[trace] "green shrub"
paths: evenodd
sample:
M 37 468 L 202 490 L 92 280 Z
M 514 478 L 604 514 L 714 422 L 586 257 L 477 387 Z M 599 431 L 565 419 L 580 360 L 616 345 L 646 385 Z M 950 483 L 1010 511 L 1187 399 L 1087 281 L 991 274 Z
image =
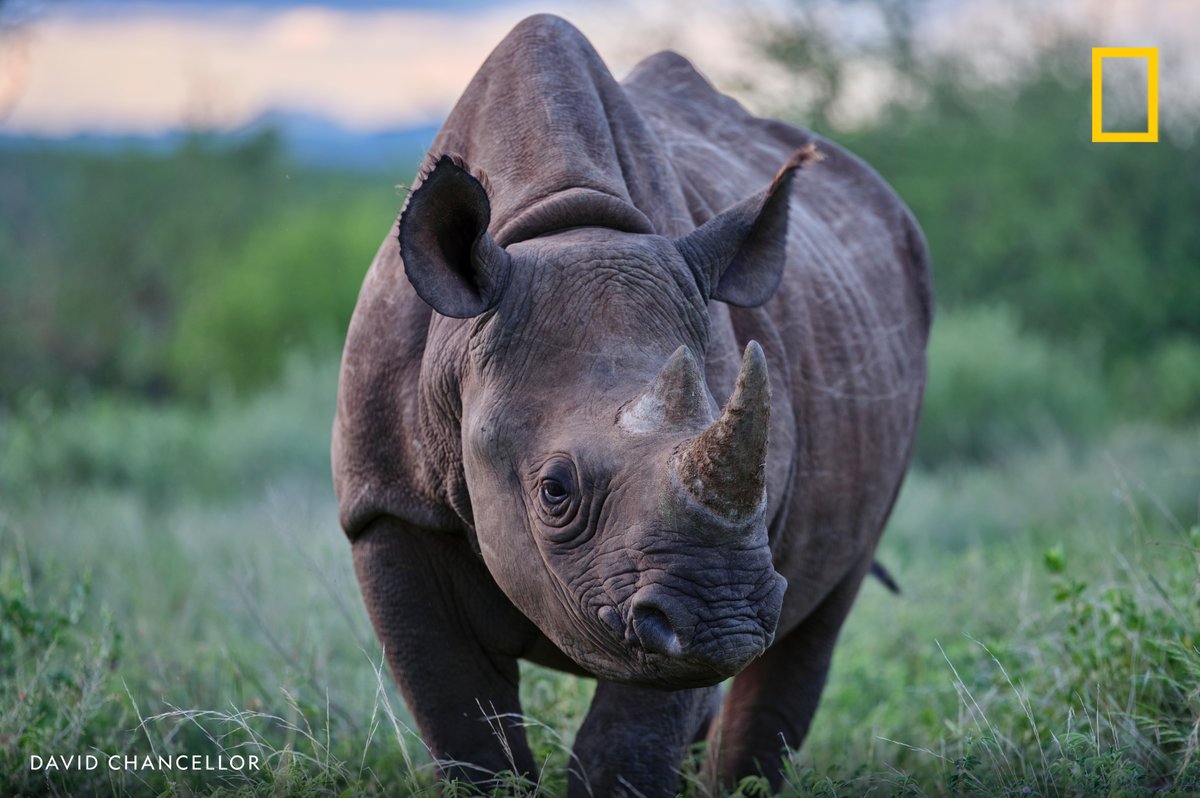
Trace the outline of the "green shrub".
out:
M 289 210 L 253 231 L 242 245 L 212 256 L 197 270 L 202 275 L 185 295 L 170 350 L 170 374 L 174 383 L 190 396 L 205 398 L 215 389 L 230 387 L 241 392 L 270 384 L 278 375 L 286 353 L 293 349 L 337 351 L 348 324 L 362 278 L 390 222 L 373 198 L 358 199 L 331 206 L 323 204 Z
M 11 401 L 33 384 L 58 399 L 85 387 L 114 387 L 159 395 L 167 390 L 162 369 L 164 342 L 177 308 L 178 292 L 203 254 L 234 244 L 262 221 L 285 188 L 279 143 L 272 135 L 237 142 L 222 142 L 196 136 L 167 154 L 131 150 L 108 154 L 46 150 L 0 152 L 0 351 L 0 401 Z
M 278 139 L 266 134 L 247 140 L 195 137 L 168 152 L 125 151 L 106 153 L 41 150 L 0 150 L 0 406 L 13 407 L 38 392 L 56 406 L 99 392 L 134 394 L 161 399 L 187 391 L 192 398 L 207 398 L 216 383 L 258 388 L 275 378 L 288 345 L 320 346 L 340 338 L 365 268 L 403 198 L 396 195 L 394 174 L 357 175 L 300 170 L 286 164 Z
M 209 405 L 160 404 L 111 396 L 58 408 L 42 394 L 34 394 L 0 422 L 0 500 L 10 500 L 39 491 L 53 491 L 62 486 L 127 489 L 148 500 L 182 496 L 223 496 L 259 488 L 269 480 L 299 474 L 325 482 L 329 479 L 329 439 L 336 394 L 338 361 L 335 357 L 315 358 L 298 351 L 283 359 L 282 376 L 270 389 L 245 402 L 221 394 Z
M 1054 437 L 1077 437 L 1097 429 L 1107 416 L 1107 401 L 1098 368 L 1083 358 L 1022 330 L 1013 311 L 1003 305 L 942 312 L 934 324 L 929 349 L 929 376 L 917 449 L 918 460 L 926 465 L 989 458 L 1020 446 Z
M 29 754 L 90 751 L 92 746 L 111 748 L 131 720 L 112 691 L 111 674 L 122 661 L 122 638 L 109 617 L 96 618 L 89 583 L 77 583 L 59 593 L 60 605 L 31 597 L 11 558 L 0 561 L 0 772 L 5 780 L 0 782 L 0 794 L 41 794 L 45 788 L 39 775 L 28 769 Z M 70 778 L 71 791 L 82 794 L 104 789 L 103 775 L 75 771 Z M 0 535 L 0 550 L 6 549 L 5 542 Z
M 1137 410 L 1140 414 L 1172 423 L 1188 421 L 1200 417 L 1200 343 L 1195 339 L 1180 337 L 1165 341 L 1146 357 L 1125 359 L 1115 371 L 1114 381 L 1124 407 Z
M 1093 42 L 1085 36 L 1048 41 L 1022 80 L 999 88 L 994 81 L 971 83 L 969 64 L 942 64 L 924 73 L 913 70 L 907 76 L 919 82 L 927 101 L 911 107 L 896 106 L 879 124 L 857 131 L 833 131 L 833 135 L 874 166 L 910 205 L 926 234 L 932 254 L 939 300 L 950 306 L 998 302 L 1020 308 L 1022 322 L 1033 332 L 1058 340 L 1095 341 L 1106 368 L 1121 358 L 1140 356 L 1173 337 L 1200 337 L 1200 281 L 1195 276 L 1200 257 L 1200 225 L 1195 222 L 1200 201 L 1200 148 L 1167 133 L 1152 147 L 1096 145 L 1088 137 L 1088 59 L 1079 57 Z

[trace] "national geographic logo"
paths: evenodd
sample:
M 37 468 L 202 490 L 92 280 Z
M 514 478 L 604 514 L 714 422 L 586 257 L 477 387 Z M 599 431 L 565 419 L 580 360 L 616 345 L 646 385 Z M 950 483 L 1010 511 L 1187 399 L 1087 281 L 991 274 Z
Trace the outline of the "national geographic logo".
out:
M 1158 47 L 1094 47 L 1092 51 L 1092 142 L 1158 142 Z M 1146 131 L 1123 132 L 1103 130 L 1103 62 L 1105 58 L 1145 59 L 1147 63 L 1146 113 L 1147 127 Z

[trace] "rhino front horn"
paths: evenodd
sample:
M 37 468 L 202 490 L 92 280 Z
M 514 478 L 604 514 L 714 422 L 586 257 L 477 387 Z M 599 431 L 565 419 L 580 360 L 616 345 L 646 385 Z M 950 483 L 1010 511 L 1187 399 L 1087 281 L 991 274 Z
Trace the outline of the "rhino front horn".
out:
M 735 523 L 749 521 L 765 509 L 765 466 L 770 415 L 770 389 L 765 358 L 759 343 L 751 341 L 745 351 L 735 389 L 718 419 L 698 436 L 682 446 L 675 455 L 676 472 L 683 488 L 705 507 Z

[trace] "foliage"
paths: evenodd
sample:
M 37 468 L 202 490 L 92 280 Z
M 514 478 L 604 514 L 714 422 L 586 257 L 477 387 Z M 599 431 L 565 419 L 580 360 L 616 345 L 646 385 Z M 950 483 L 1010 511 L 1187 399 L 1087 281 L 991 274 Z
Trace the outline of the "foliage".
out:
M 845 136 L 846 142 L 890 180 L 921 220 L 933 254 L 940 303 L 956 308 L 968 303 L 1005 303 L 1017 309 L 1024 325 L 1053 340 L 1100 346 L 1108 364 L 1134 358 L 1175 337 L 1200 338 L 1200 284 L 1195 267 L 1200 261 L 1200 227 L 1194 224 L 1193 208 L 1200 207 L 1200 148 L 1182 146 L 1167 138 L 1155 146 L 1095 145 L 1087 138 L 1088 84 L 1077 77 L 1063 81 L 1053 75 L 1057 63 L 1048 59 L 1041 74 L 1019 86 L 966 93 L 960 85 L 935 86 L 929 102 L 916 109 L 896 109 L 882 125 Z
M 197 135 L 165 153 L 131 150 L 107 154 L 33 149 L 0 150 L 0 350 L 0 401 L 9 405 L 34 389 L 55 402 L 111 391 L 161 397 L 181 394 L 205 400 L 215 386 L 260 387 L 276 376 L 288 345 L 336 344 L 344 330 L 362 274 L 399 204 L 392 180 L 299 171 L 287 165 L 276 137 L 267 135 L 230 141 Z
M 1176 336 L 1160 344 L 1146 357 L 1126 359 L 1115 371 L 1114 392 L 1124 407 L 1141 408 L 1150 415 L 1168 422 L 1179 423 L 1200 416 L 1200 340 Z
M 6 774 L 7 783 L 0 782 L 0 792 L 19 794 L 39 791 L 38 780 L 29 769 L 29 755 L 47 751 L 77 752 L 94 745 L 110 745 L 128 723 L 128 713 L 112 693 L 111 674 L 121 665 L 121 637 L 108 616 L 100 619 L 99 629 L 85 630 L 83 623 L 90 592 L 89 586 L 75 585 L 65 612 L 35 603 L 22 588 L 10 560 L 0 565 L 0 750 L 0 773 Z M 93 781 L 93 789 L 104 785 Z
M 5 358 L 0 377 L 6 396 L 29 384 L 60 387 L 84 383 L 125 384 L 148 391 L 161 385 L 162 376 L 154 365 L 158 341 L 168 334 L 179 299 L 177 280 L 201 252 L 213 246 L 216 236 L 236 242 L 259 213 L 281 178 L 275 141 L 265 137 L 223 150 L 195 138 L 168 156 L 132 151 L 115 156 L 29 151 L 0 153 L 0 244 L 0 317 L 6 321 L 0 332 L 0 345 L 13 356 Z
M 1176 443 L 1146 428 L 1130 428 L 1107 440 L 1101 450 L 1083 456 L 1058 447 L 1009 453 L 994 464 L 912 475 L 879 554 L 905 590 L 898 602 L 868 584 L 843 633 L 821 710 L 795 765 L 846 781 L 848 786 L 826 794 L 865 794 L 872 785 L 887 794 L 1060 795 L 1190 793 L 1197 777 L 1195 727 L 1200 718 L 1195 672 L 1200 665 L 1200 531 L 1190 529 L 1198 509 L 1196 435 L 1188 432 Z
M 328 436 L 333 417 L 337 379 L 337 363 L 327 358 L 317 361 L 296 352 L 284 363 L 284 371 L 272 392 L 241 401 L 230 395 L 218 396 L 208 408 L 106 397 L 57 408 L 42 395 L 34 393 L 0 425 L 0 485 L 14 495 L 33 495 L 61 488 L 81 489 L 116 488 L 135 490 L 140 497 L 155 500 L 181 495 L 229 498 L 245 489 L 257 489 L 283 465 L 291 475 L 327 481 L 329 473 Z M 279 413 L 280 396 L 287 396 L 288 412 Z
M 1057 437 L 1076 440 L 1089 436 L 1101 428 L 1107 412 L 1104 389 L 1098 364 L 1090 368 L 1079 355 L 1051 345 L 1044 340 L 1021 330 L 1015 314 L 1009 306 L 998 305 L 943 312 L 936 319 L 929 347 L 929 372 L 917 451 L 918 460 L 926 464 L 988 459 L 1008 450 Z
M 167 372 L 186 395 L 202 396 L 220 387 L 222 380 L 241 392 L 269 384 L 278 376 L 285 351 L 336 351 L 349 321 L 363 275 L 386 227 L 386 217 L 380 213 L 377 199 L 368 198 L 296 208 L 250 232 L 241 244 L 205 258 L 195 271 L 202 276 L 186 294 L 168 355 Z
M 930 242 L 939 309 L 964 310 L 976 305 L 1009 307 L 1024 334 L 1044 339 L 1051 348 L 1091 365 L 1098 356 L 1104 379 L 1100 387 L 1119 401 L 1121 413 L 1171 421 L 1197 417 L 1200 409 L 1200 365 L 1194 355 L 1200 340 L 1200 225 L 1195 224 L 1195 209 L 1200 206 L 1200 151 L 1163 108 L 1165 133 L 1156 145 L 1100 144 L 1090 142 L 1090 38 L 1085 31 L 1047 23 L 1034 3 L 1011 3 L 1014 26 L 1024 19 L 1035 53 L 1014 61 L 1007 79 L 989 73 L 969 55 L 920 55 L 921 0 L 872 0 L 858 5 L 858 14 L 878 16 L 880 36 L 852 42 L 832 28 L 820 4 L 797 4 L 793 21 L 761 31 L 761 51 L 794 73 L 799 103 L 785 113 L 853 150 L 880 172 L 915 212 Z M 864 125 L 850 126 L 837 112 L 852 89 L 856 68 L 875 66 L 895 85 L 880 115 Z

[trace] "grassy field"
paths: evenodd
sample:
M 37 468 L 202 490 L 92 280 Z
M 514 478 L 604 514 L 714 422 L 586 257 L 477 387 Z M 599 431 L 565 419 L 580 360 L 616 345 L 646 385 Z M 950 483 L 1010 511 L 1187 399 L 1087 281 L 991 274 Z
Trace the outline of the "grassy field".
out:
M 422 794 L 436 789 L 427 756 L 388 677 L 357 593 L 347 545 L 337 526 L 326 455 L 336 370 L 334 361 L 293 359 L 280 386 L 246 403 L 218 403 L 208 410 L 101 402 L 56 412 L 33 404 L 0 427 L 0 770 L 5 794 Z M 914 471 L 910 476 L 879 555 L 905 591 L 897 598 L 873 582 L 865 586 L 836 655 L 833 673 L 808 743 L 793 759 L 784 795 L 1186 795 L 1200 793 L 1200 430 L 1124 425 L 1084 448 L 1047 438 L 986 464 Z M 528 668 L 523 689 L 534 747 L 547 765 L 540 785 L 510 785 L 500 792 L 564 794 L 569 744 L 592 691 L 588 682 Z M 106 755 L 260 756 L 257 772 L 110 771 Z M 31 770 L 31 756 L 99 755 L 96 770 Z M 762 794 L 758 784 L 746 782 L 739 794 Z

